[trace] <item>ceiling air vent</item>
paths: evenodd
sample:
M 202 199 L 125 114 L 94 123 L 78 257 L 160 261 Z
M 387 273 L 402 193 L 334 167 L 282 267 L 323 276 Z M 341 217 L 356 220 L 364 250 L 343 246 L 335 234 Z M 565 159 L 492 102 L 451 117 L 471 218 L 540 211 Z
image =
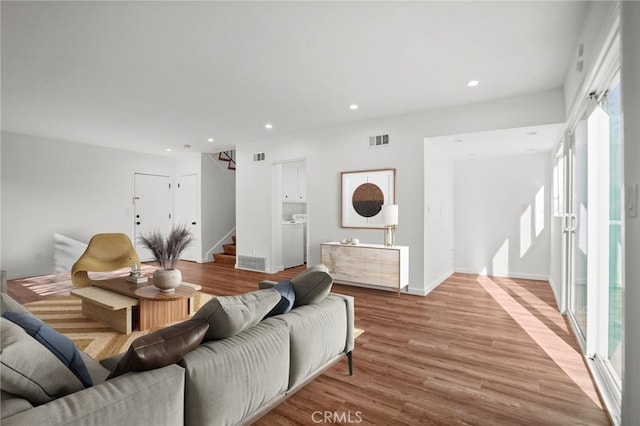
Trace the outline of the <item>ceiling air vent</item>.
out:
M 377 147 L 388 146 L 389 144 L 389 135 L 386 134 L 384 135 L 371 136 L 369 139 L 369 146 L 370 148 Z
M 253 155 L 253 160 L 254 162 L 263 161 L 265 160 L 265 153 L 257 153 Z

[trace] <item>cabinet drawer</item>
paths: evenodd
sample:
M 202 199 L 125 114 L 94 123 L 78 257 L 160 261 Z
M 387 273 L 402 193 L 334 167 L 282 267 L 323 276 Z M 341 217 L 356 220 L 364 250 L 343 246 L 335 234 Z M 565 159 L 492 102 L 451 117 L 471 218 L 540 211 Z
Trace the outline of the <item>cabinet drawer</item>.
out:
M 334 280 L 349 283 L 377 286 L 398 289 L 407 285 L 406 278 L 402 279 L 404 266 L 402 253 L 400 249 L 372 245 L 362 246 L 343 245 L 335 243 L 323 243 L 321 247 L 321 262 L 326 265 Z M 406 257 L 409 248 L 403 247 Z

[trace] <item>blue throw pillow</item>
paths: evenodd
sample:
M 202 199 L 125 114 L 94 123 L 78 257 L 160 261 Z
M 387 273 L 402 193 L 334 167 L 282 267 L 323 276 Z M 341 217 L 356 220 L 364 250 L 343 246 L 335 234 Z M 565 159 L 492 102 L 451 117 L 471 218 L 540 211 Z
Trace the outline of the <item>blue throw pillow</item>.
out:
M 273 289 L 277 290 L 280 294 L 281 298 L 277 305 L 268 313 L 267 313 L 263 319 L 273 316 L 286 313 L 292 309 L 294 302 L 295 298 L 295 294 L 293 285 L 292 281 L 288 280 L 284 280 L 275 285 Z
M 52 353 L 66 366 L 70 369 L 85 387 L 92 387 L 92 381 L 90 375 L 78 350 L 70 339 L 54 330 L 39 319 L 29 314 L 13 312 L 6 312 L 1 315 L 7 319 L 23 328 L 27 333 L 33 337 L 44 346 Z

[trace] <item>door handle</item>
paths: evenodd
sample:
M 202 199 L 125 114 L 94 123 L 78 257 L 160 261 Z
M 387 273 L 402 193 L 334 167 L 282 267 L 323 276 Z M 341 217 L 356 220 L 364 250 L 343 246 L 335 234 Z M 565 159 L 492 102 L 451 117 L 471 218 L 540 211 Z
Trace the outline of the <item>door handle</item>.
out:
M 196 222 L 195 221 L 190 224 L 195 225 L 196 225 Z
M 142 223 L 139 221 L 137 221 L 136 224 L 139 225 Z
M 563 221 L 563 231 L 566 232 L 573 232 L 576 230 L 577 224 L 577 218 L 575 214 L 569 213 L 564 216 Z

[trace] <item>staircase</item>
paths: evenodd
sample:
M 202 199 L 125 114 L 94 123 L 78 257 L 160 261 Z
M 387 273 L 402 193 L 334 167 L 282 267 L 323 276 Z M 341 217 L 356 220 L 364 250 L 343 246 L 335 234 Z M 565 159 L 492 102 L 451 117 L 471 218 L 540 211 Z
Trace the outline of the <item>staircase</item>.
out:
M 227 169 L 230 170 L 236 170 L 235 151 L 236 150 L 230 150 L 232 151 L 227 151 L 219 152 L 218 159 L 220 161 L 228 162 L 227 163 Z
M 227 264 L 234 264 L 235 266 L 236 260 L 236 236 L 232 236 L 233 243 L 229 244 L 223 244 L 223 253 L 214 253 L 213 256 L 215 262 Z

